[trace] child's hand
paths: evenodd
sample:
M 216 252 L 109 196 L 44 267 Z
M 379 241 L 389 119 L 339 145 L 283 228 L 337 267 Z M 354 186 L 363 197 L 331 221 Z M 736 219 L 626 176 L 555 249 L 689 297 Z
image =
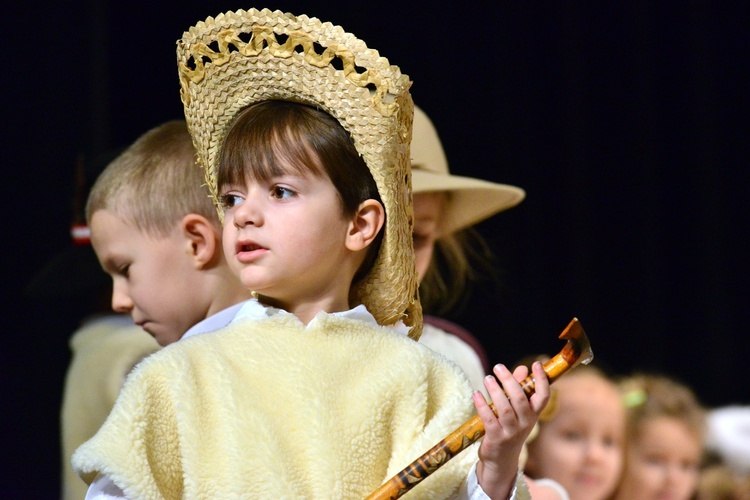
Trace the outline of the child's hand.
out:
M 478 453 L 480 460 L 476 468 L 477 479 L 484 492 L 494 499 L 507 499 L 512 489 L 518 468 L 518 459 L 523 446 L 549 399 L 549 382 L 540 362 L 535 362 L 532 367 L 537 392 L 528 400 L 519 383 L 528 375 L 528 369 L 523 366 L 518 367 L 513 374 L 503 365 L 496 365 L 494 371 L 503 388 L 492 375 L 486 377 L 484 383 L 495 407 L 497 417 L 493 412 L 480 392 L 475 392 L 473 398 L 479 416 L 485 426 L 485 434 Z

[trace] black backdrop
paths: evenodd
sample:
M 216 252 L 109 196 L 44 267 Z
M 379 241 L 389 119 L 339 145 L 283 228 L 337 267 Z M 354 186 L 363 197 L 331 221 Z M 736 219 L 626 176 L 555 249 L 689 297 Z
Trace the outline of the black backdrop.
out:
M 58 477 L 58 415 L 64 372 L 69 359 L 67 340 L 85 310 L 75 300 L 31 301 L 19 291 L 36 269 L 67 244 L 75 157 L 127 144 L 148 128 L 182 115 L 175 61 L 175 41 L 195 22 L 229 9 L 269 6 L 338 23 L 377 49 L 413 79 L 414 101 L 429 113 L 441 134 L 453 172 L 523 186 L 528 196 L 520 206 L 478 225 L 497 257 L 502 285 L 476 287 L 466 308 L 450 316 L 478 335 L 493 361 L 510 363 L 531 352 L 556 352 L 561 345 L 555 336 L 576 315 L 590 336 L 597 358 L 620 375 L 635 369 L 657 370 L 685 381 L 711 406 L 750 402 L 746 380 L 747 284 L 748 176 L 745 169 L 747 25 L 741 2 L 467 2 L 351 1 L 242 3 L 195 1 L 93 0 L 86 2 L 16 2 L 3 24 L 11 30 L 4 43 L 2 134 L 6 239 L 3 248 L 3 419 L 1 491 L 25 491 L 25 496 L 56 497 Z

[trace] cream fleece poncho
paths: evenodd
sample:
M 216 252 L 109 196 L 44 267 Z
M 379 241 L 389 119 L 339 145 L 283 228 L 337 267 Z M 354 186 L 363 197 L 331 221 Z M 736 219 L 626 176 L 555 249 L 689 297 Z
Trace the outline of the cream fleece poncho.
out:
M 61 413 L 61 428 L 63 459 L 62 500 L 82 500 L 85 496 L 87 487 L 73 471 L 70 464 L 70 457 L 78 447 L 93 436 L 105 421 L 113 407 L 127 375 L 139 361 L 161 348 L 154 338 L 133 323 L 129 317 L 109 315 L 88 320 L 72 337 L 69 344 L 73 355 L 66 376 Z
M 89 483 L 98 471 L 110 477 L 130 498 L 363 498 L 474 414 L 470 384 L 457 366 L 401 334 L 357 320 L 321 314 L 307 327 L 294 316 L 286 314 L 255 321 L 240 321 L 220 330 L 185 339 L 150 356 L 131 374 L 113 411 L 96 436 L 79 448 L 73 457 L 73 467 Z M 411 498 L 446 498 L 459 487 L 476 459 L 476 443 L 409 492 Z

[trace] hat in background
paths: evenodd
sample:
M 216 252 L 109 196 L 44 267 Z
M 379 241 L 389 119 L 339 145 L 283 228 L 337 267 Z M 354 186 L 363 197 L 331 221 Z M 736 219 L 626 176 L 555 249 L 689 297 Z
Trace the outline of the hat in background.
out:
M 71 242 L 33 275 L 24 289 L 24 294 L 29 297 L 39 299 L 78 297 L 107 289 L 111 280 L 101 267 L 90 243 L 88 228 L 85 219 L 85 206 L 90 188 L 106 166 L 120 154 L 122 149 L 105 152 L 92 157 L 88 162 L 82 155 L 76 160 L 74 188 L 72 203 Z
M 450 174 L 446 157 L 440 140 L 434 125 L 424 111 L 415 106 L 411 148 L 412 168 L 412 187 L 413 193 L 444 191 L 450 192 L 443 220 L 443 233 L 449 234 L 477 223 L 493 215 L 516 205 L 524 199 L 526 191 L 517 187 L 469 177 L 464 177 Z

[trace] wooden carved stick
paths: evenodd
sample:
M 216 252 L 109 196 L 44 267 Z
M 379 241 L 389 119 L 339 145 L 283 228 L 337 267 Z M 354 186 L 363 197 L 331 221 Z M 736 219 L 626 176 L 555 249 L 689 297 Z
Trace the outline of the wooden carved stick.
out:
M 482 437 L 486 431 L 479 416 L 475 415 L 461 426 L 385 483 L 369 496 L 367 500 L 395 499 L 400 497 L 452 458 Z M 588 339 L 577 318 L 574 318 L 558 337 L 567 341 L 562 350 L 542 366 L 550 384 L 579 364 L 587 364 L 594 358 Z M 528 398 L 535 393 L 535 380 L 531 374 L 520 383 Z

